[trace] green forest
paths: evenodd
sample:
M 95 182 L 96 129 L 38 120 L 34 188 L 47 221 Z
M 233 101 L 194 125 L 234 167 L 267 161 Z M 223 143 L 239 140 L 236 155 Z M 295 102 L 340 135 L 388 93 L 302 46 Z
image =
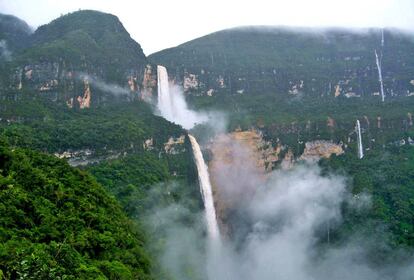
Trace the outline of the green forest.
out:
M 208 235 L 198 172 L 188 134 L 195 135 L 202 145 L 204 159 L 209 163 L 213 158 L 212 143 L 218 126 L 225 133 L 255 129 L 271 149 L 281 148 L 274 169 L 279 169 L 286 154 L 291 151 L 296 165 L 307 166 L 300 158 L 308 141 L 326 140 L 341 146 L 345 153 L 321 159 L 317 164 L 323 178 L 338 176 L 344 179 L 347 197 L 340 203 L 341 222 L 316 230 L 312 238 L 317 246 L 315 260 L 331 249 L 344 248 L 355 235 L 369 237 L 367 264 L 374 270 L 395 262 L 405 263 L 414 252 L 414 115 L 413 38 L 392 30 L 367 29 L 359 33 L 336 29 L 313 33 L 308 30 L 241 28 L 220 31 L 146 57 L 139 43 L 132 38 L 117 16 L 96 11 L 82 10 L 64 15 L 33 31 L 25 22 L 13 16 L 0 14 L 0 43 L 6 41 L 12 57 L 6 59 L 0 54 L 0 280 L 29 279 L 145 279 L 169 280 L 206 279 L 198 267 L 209 252 L 204 242 Z M 157 106 L 157 64 L 165 65 L 174 84 L 181 86 L 190 110 L 220 115 L 219 120 L 196 126 L 189 131 L 163 117 Z M 171 250 L 170 225 L 157 215 L 164 211 L 180 228 L 185 250 L 169 252 L 177 261 L 183 259 L 185 264 L 169 271 L 164 259 L 166 250 Z M 383 50 L 384 80 L 387 98 L 381 103 L 378 91 L 378 80 L 373 51 L 380 46 L 382 34 L 387 42 Z M 361 124 L 364 158 L 358 159 L 356 124 L 357 119 Z M 370 206 L 362 211 L 350 201 L 368 198 Z M 87 84 L 92 95 L 89 106 L 81 108 Z M 246 249 L 236 241 L 228 244 L 236 255 Z M 248 224 L 251 217 L 241 211 L 236 225 Z M 247 243 L 254 239 L 244 227 L 239 232 Z M 271 231 L 257 223 L 251 233 Z M 237 174 L 243 187 L 246 174 Z M 187 248 L 196 248 L 202 257 L 193 252 Z M 233 236 L 222 238 L 227 243 Z M 227 154 L 229 160 L 238 155 Z M 253 191 L 249 199 L 256 199 Z

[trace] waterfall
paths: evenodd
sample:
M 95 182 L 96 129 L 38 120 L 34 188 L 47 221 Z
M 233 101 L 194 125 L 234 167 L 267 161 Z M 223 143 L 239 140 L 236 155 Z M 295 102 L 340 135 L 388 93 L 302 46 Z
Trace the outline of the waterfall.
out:
M 157 106 L 161 116 L 170 121 L 180 125 L 187 129 L 191 129 L 195 124 L 204 122 L 208 120 L 207 116 L 203 114 L 190 110 L 187 105 L 182 89 L 176 85 L 170 85 L 167 70 L 164 66 L 157 65 L 157 72 L 158 94 L 158 102 Z
M 188 109 L 183 93 L 178 87 L 170 86 L 167 70 L 164 66 L 158 65 L 157 68 L 158 94 L 158 109 L 163 117 L 182 126 L 187 129 L 192 128 L 197 123 L 201 123 L 207 120 L 207 116 Z M 206 219 L 209 235 L 212 240 L 218 240 L 219 232 L 214 205 L 214 201 L 207 166 L 204 161 L 200 148 L 195 138 L 191 135 L 189 135 L 198 172 L 200 190 L 204 203 L 206 214 Z
M 385 97 L 383 83 L 382 73 L 381 66 L 381 62 L 379 58 L 376 50 L 375 49 L 376 63 L 378 71 L 379 80 L 380 84 L 380 88 L 382 101 L 383 103 L 385 99 Z
M 363 152 L 362 140 L 361 131 L 360 122 L 361 121 L 357 120 L 356 125 L 356 129 L 358 145 L 358 155 L 359 159 L 362 159 L 364 155 Z
M 196 164 L 197 167 L 201 194 L 203 199 L 205 210 L 205 214 L 207 225 L 208 233 L 211 240 L 216 240 L 216 241 L 220 239 L 220 234 L 218 226 L 214 204 L 214 200 L 212 192 L 212 189 L 209 177 L 208 168 L 205 162 L 199 145 L 196 140 L 193 136 L 189 134 L 189 138 L 191 143 Z
M 157 74 L 158 96 L 158 108 L 161 112 L 162 116 L 169 120 L 174 120 L 176 113 L 174 103 L 174 97 L 170 94 L 168 75 L 167 71 L 165 67 L 157 64 Z
M 382 63 L 383 54 L 384 42 L 384 31 L 385 30 L 381 29 L 381 53 L 380 58 L 378 55 L 376 50 L 375 49 L 376 65 L 378 70 L 378 74 L 380 85 L 380 89 L 382 102 L 384 102 L 385 98 L 384 88 L 383 84 L 382 69 L 381 67 Z

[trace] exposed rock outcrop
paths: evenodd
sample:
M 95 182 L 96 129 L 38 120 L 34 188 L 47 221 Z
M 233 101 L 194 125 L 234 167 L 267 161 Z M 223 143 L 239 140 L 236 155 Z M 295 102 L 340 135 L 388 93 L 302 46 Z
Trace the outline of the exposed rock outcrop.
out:
M 84 92 L 83 96 L 78 96 L 77 100 L 79 104 L 79 108 L 81 109 L 90 108 L 91 104 L 91 92 L 89 82 L 86 78 L 84 81 Z
M 184 142 L 185 144 L 185 135 L 181 135 L 181 136 L 177 138 L 171 137 L 169 139 L 165 144 L 164 142 L 164 149 L 165 153 L 170 154 L 177 154 L 182 152 L 185 151 Z
M 321 140 L 315 140 L 317 141 L 307 142 L 305 144 L 305 148 L 303 153 L 300 158 L 302 160 L 318 160 L 321 158 L 329 158 L 332 154 L 339 155 L 343 154 L 344 152 L 343 147 L 342 149 L 342 144 L 336 144 L 331 141 Z
M 154 149 L 154 143 L 153 138 L 148 138 L 150 139 L 146 139 L 143 144 L 143 146 L 144 150 L 149 151 Z
M 141 98 L 142 99 L 146 101 L 150 101 L 152 99 L 154 90 L 157 86 L 157 82 L 156 75 L 153 70 L 151 65 L 149 64 L 145 67 L 142 85 Z
M 199 82 L 196 75 L 194 74 L 189 73 L 185 73 L 183 81 L 183 84 L 184 92 L 187 92 L 193 90 L 197 90 L 199 85 Z

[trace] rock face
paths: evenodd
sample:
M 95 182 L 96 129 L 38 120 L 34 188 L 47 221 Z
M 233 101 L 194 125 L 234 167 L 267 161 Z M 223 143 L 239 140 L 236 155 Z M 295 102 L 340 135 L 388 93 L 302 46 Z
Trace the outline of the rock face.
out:
M 144 150 L 149 151 L 154 149 L 154 143 L 153 138 L 148 138 L 150 139 L 146 139 L 143 144 L 143 146 Z
M 257 188 L 257 182 L 263 182 L 267 179 L 267 175 L 279 158 L 279 154 L 281 150 L 280 146 L 273 148 L 270 142 L 264 141 L 260 133 L 254 130 L 248 131 L 237 131 L 227 134 L 218 136 L 207 146 L 211 153 L 211 159 L 209 162 L 209 171 L 213 189 L 213 194 L 215 198 L 215 206 L 220 226 L 223 233 L 231 234 L 232 230 L 231 225 L 228 220 L 232 214 L 230 209 L 236 209 L 239 204 L 251 198 Z
M 305 143 L 305 148 L 303 153 L 300 158 L 300 159 L 305 160 L 317 160 L 321 158 L 329 158 L 332 154 L 339 155 L 343 154 L 344 152 L 342 145 L 333 143 L 332 141 L 318 140 L 314 141 Z
M 197 76 L 194 74 L 189 73 L 185 73 L 183 81 L 183 84 L 184 92 L 187 92 L 197 90 L 199 85 L 199 81 L 197 80 Z
M 141 97 L 143 100 L 148 101 L 152 99 L 154 94 L 154 91 L 157 86 L 157 77 L 155 71 L 153 71 L 152 66 L 153 65 L 147 64 L 145 68 L 144 73 L 142 85 Z
M 176 138 L 170 137 L 168 141 L 165 143 L 164 144 L 164 149 L 165 153 L 170 154 L 177 154 L 182 152 L 185 151 L 184 142 L 185 144 L 185 135 L 181 135 L 180 137 Z
M 81 109 L 90 108 L 91 98 L 91 92 L 89 82 L 86 78 L 84 81 L 84 93 L 82 97 L 80 96 L 78 96 L 77 100 L 79 104 L 79 108 Z
M 230 134 L 230 138 L 234 141 L 236 141 L 244 145 L 249 149 L 253 151 L 255 157 L 254 161 L 256 162 L 258 168 L 262 169 L 265 171 L 271 171 L 279 159 L 279 156 L 281 149 L 280 145 L 275 148 L 272 146 L 271 142 L 265 141 L 262 136 L 258 131 L 254 130 L 250 130 L 248 131 L 237 131 Z
M 333 96 L 340 98 L 370 97 L 378 99 L 380 97 L 372 94 L 380 91 L 374 51 L 382 48 L 383 57 L 382 66 L 384 70 L 384 86 L 387 92 L 395 96 L 406 96 L 414 91 L 414 86 L 412 74 L 414 46 L 413 35 L 404 35 L 394 30 L 384 30 L 385 45 L 381 46 L 382 29 L 365 29 L 360 32 L 334 29 L 328 30 L 248 27 L 219 31 L 183 44 L 151 55 L 149 59 L 157 64 L 162 64 L 176 73 L 175 80 L 183 85 L 189 94 L 200 95 L 209 95 L 213 89 L 217 94 L 225 93 L 232 94 L 254 94 L 262 92 L 273 92 L 283 95 L 294 95 L 302 94 L 317 97 Z

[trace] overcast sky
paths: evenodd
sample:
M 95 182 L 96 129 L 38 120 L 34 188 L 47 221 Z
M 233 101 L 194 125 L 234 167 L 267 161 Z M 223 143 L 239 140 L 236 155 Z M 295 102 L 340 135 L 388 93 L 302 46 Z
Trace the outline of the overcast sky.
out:
M 396 27 L 404 29 L 414 30 L 414 0 L 269 0 L 255 0 L 251 1 L 237 0 L 136 0 L 0 0 L 0 13 L 13 14 L 23 19 L 34 27 L 44 24 L 63 14 L 81 9 L 94 9 L 114 14 L 118 16 L 133 38 L 139 42 L 147 55 L 162 49 L 175 46 L 184 42 L 221 29 L 244 25 L 279 25 L 302 26 L 388 27 Z

